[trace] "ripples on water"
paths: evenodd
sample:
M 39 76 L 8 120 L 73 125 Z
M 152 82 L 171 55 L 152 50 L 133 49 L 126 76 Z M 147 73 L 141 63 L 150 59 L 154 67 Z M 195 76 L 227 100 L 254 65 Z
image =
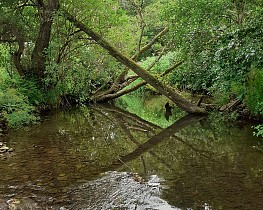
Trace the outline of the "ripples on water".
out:
M 147 111 L 158 118 L 160 122 L 150 122 L 119 108 L 110 106 L 94 106 L 71 111 L 52 114 L 41 124 L 29 128 L 12 131 L 7 135 L 0 138 L 0 142 L 6 142 L 8 146 L 14 148 L 14 154 L 0 154 L 0 209 L 16 208 L 25 209 L 164 209 L 261 209 L 263 205 L 263 157 L 261 139 L 252 136 L 250 125 L 242 128 L 232 127 L 223 123 L 216 119 L 193 118 L 188 116 L 180 119 L 174 115 L 168 123 L 164 115 L 165 109 Z M 165 130 L 163 125 L 167 125 Z

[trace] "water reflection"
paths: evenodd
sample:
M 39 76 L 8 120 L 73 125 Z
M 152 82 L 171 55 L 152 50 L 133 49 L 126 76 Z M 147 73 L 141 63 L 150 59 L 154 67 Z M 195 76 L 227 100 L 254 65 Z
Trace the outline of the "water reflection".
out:
M 118 107 L 108 105 L 102 106 L 96 106 L 53 114 L 40 125 L 24 130 L 13 131 L 5 137 L 1 137 L 0 141 L 6 141 L 7 145 L 15 149 L 15 154 L 8 156 L 4 155 L 0 156 L 0 203 L 0 209 L 7 209 L 7 203 L 24 205 L 24 209 L 34 206 L 50 209 L 211 209 L 260 209 L 263 203 L 263 189 L 262 146 L 257 144 L 259 139 L 252 137 L 250 129 L 240 129 L 219 123 L 214 119 L 205 119 L 188 115 L 176 121 L 165 129 L 152 122 L 147 121 Z

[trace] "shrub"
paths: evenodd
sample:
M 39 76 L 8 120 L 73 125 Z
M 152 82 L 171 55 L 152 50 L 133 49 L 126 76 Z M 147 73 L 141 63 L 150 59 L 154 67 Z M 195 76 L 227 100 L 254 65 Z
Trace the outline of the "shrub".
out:
M 4 70 L 0 69 L 0 124 L 6 123 L 8 127 L 12 128 L 16 128 L 22 125 L 26 125 L 31 123 L 36 122 L 37 118 L 35 115 L 35 107 L 32 105 L 37 105 L 41 100 L 37 101 L 38 97 L 40 97 L 36 87 L 33 82 L 26 81 L 18 78 L 11 79 L 8 74 Z
M 12 88 L 8 88 L 4 90 L 0 90 L 0 106 L 1 116 L 0 120 L 4 121 L 7 123 L 8 127 L 15 128 L 16 128 L 22 125 L 26 125 L 36 121 L 38 119 L 37 118 L 34 114 L 35 108 L 31 105 L 29 103 L 28 98 L 20 93 L 17 89 Z
M 249 109 L 253 114 L 257 115 L 261 115 L 263 116 L 263 75 L 263 70 L 254 69 L 250 72 L 247 90 L 246 98 L 246 102 Z
M 258 125 L 254 127 L 256 131 L 255 130 L 253 134 L 258 137 L 260 136 L 263 137 L 263 124 L 259 125 Z

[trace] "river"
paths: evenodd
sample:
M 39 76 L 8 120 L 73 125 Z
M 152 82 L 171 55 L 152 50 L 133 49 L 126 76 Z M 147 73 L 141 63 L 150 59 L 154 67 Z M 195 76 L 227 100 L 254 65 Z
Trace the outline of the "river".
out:
M 261 210 L 263 205 L 263 146 L 262 138 L 254 137 L 250 124 L 236 125 L 232 123 L 227 123 L 217 116 L 199 117 L 189 116 L 173 107 L 169 115 L 164 107 L 166 101 L 156 97 L 152 99 L 130 98 L 119 100 L 116 105 L 94 105 L 52 113 L 44 118 L 40 124 L 21 129 L 13 130 L 0 138 L 0 142 L 5 142 L 7 146 L 13 148 L 15 152 L 0 154 L 0 209 L 107 209 L 126 209 L 193 210 L 197 209 L 212 210 L 230 210 L 234 209 L 243 210 Z

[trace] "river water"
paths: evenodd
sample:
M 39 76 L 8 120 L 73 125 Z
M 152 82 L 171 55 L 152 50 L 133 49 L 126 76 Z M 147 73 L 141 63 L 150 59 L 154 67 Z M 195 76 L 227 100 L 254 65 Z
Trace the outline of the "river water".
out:
M 0 138 L 0 142 L 6 142 L 6 146 L 14 148 L 14 153 L 0 154 L 0 209 L 136 209 L 189 210 L 194 209 L 217 210 L 221 209 L 226 210 L 238 209 L 257 210 L 263 209 L 263 149 L 262 138 L 254 137 L 251 125 L 245 125 L 239 126 L 226 123 L 216 116 L 202 117 L 194 117 L 172 109 L 172 115 L 168 117 L 163 103 L 156 105 L 155 100 L 130 100 L 118 101 L 117 106 L 107 105 L 96 105 L 53 113 L 46 117 L 41 124 L 12 131 Z

